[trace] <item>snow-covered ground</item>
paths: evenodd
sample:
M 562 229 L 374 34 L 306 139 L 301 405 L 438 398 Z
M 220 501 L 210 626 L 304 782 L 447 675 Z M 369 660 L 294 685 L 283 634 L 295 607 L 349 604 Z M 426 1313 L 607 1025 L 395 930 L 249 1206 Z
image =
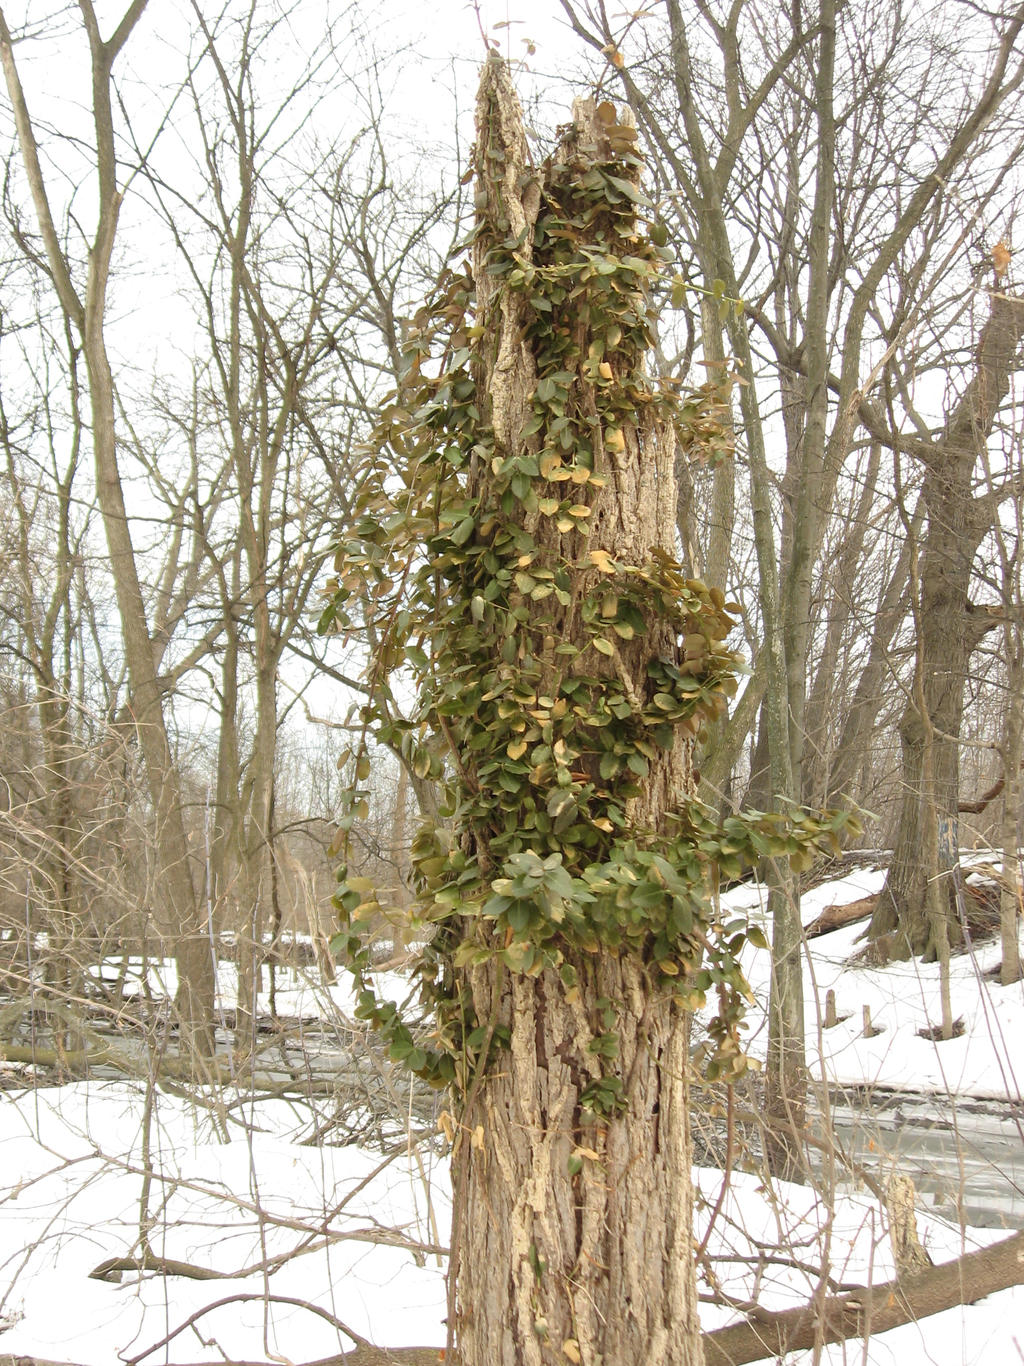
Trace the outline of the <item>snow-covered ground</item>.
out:
M 447 1239 L 448 1189 L 445 1159 L 427 1144 L 386 1159 L 363 1150 L 312 1145 L 309 1110 L 283 1101 L 251 1102 L 224 1092 L 208 1107 L 159 1091 L 148 1122 L 144 1089 L 125 1082 L 91 1082 L 38 1090 L 10 1089 L 0 1095 L 0 1353 L 25 1353 L 92 1366 L 231 1360 L 313 1361 L 352 1346 L 338 1324 L 371 1341 L 389 1345 L 444 1343 L 443 1264 L 435 1249 Z M 916 1031 L 939 1020 L 937 968 L 913 963 L 876 971 L 845 965 L 863 924 L 810 941 L 806 958 L 809 1050 L 820 1072 L 837 1081 L 1018 1098 L 1020 1078 L 1013 1051 L 1024 1034 L 1024 988 L 1000 986 L 984 973 L 998 957 L 997 945 L 955 960 L 951 986 L 954 1015 L 964 1016 L 965 1034 L 944 1044 L 925 1041 Z M 755 1289 L 742 1259 L 758 1248 L 790 1248 L 762 1269 L 756 1292 L 763 1307 L 781 1308 L 810 1299 L 823 1264 L 837 1283 L 884 1282 L 893 1272 L 884 1213 L 869 1193 L 849 1189 L 830 1206 L 805 1187 L 765 1186 L 756 1175 L 735 1172 L 707 1242 L 725 1291 L 743 1300 Z M 1022 1287 L 872 1338 L 824 1349 L 820 1362 L 951 1364 L 1024 1362 L 1024 1294 Z M 205 1281 L 124 1269 L 103 1281 L 89 1275 L 108 1259 L 138 1255 L 143 1228 L 153 1254 L 218 1273 Z M 922 1212 L 918 1229 L 935 1262 L 1002 1236 L 995 1230 L 963 1229 Z M 347 987 L 326 990 L 278 980 L 278 1010 L 299 1016 L 352 1005 Z M 805 918 L 877 891 L 882 873 L 863 871 L 817 889 L 805 898 Z M 721 1189 L 721 1172 L 699 1170 L 698 1238 L 703 1240 Z M 824 1031 L 815 1008 L 831 987 L 845 1022 Z M 751 953 L 749 976 L 762 1001 L 767 983 L 767 954 Z M 727 894 L 732 908 L 758 910 L 758 889 L 743 886 Z M 732 1311 L 707 1303 L 701 1313 L 708 1329 L 727 1323 Z M 751 1050 L 763 1051 L 764 1023 L 752 1013 Z M 863 1004 L 882 1033 L 862 1038 Z M 791 1359 L 809 1366 L 810 1352 Z
M 1024 1021 L 1024 983 L 1002 988 L 989 973 L 1001 960 L 998 940 L 991 940 L 953 958 L 950 975 L 950 995 L 953 1019 L 963 1018 L 965 1029 L 958 1038 L 936 1043 L 921 1037 L 918 1031 L 942 1024 L 938 967 L 914 960 L 875 969 L 853 963 L 866 930 L 865 920 L 808 941 L 804 955 L 807 1051 L 817 1074 L 834 1082 L 926 1090 L 949 1094 L 1020 1099 L 1024 1093 L 1024 1058 L 1020 1043 Z M 809 924 L 829 907 L 846 905 L 879 892 L 885 880 L 884 869 L 861 869 L 804 893 L 801 906 L 804 923 Z M 745 884 L 723 895 L 723 905 L 763 923 L 764 891 L 756 885 Z M 770 974 L 769 954 L 749 949 L 743 966 L 760 1005 L 767 999 Z M 752 1054 L 763 1056 L 767 1043 L 763 1011 L 751 1012 L 748 1043 Z M 847 1018 L 831 1029 L 824 1029 L 826 992 L 835 991 L 837 1016 Z M 863 1038 L 863 1006 L 868 1006 L 875 1037 Z

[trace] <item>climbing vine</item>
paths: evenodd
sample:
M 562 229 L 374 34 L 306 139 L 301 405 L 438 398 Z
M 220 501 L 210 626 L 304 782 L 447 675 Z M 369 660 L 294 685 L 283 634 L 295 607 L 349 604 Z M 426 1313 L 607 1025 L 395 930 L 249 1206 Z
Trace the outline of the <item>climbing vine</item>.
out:
M 643 817 L 645 784 L 658 780 L 665 754 L 690 745 L 735 690 L 736 658 L 726 645 L 736 609 L 719 591 L 688 575 L 669 547 L 655 547 L 640 563 L 600 542 L 622 452 L 666 441 L 690 460 L 729 458 L 721 390 L 709 385 L 687 396 L 645 373 L 653 345 L 652 305 L 672 255 L 640 192 L 635 133 L 602 104 L 598 145 L 576 142 L 516 184 L 532 214 L 519 224 L 508 200 L 507 151 L 485 122 L 476 155 L 478 221 L 467 244 L 475 263 L 448 269 L 409 330 L 402 383 L 368 445 L 356 522 L 337 545 L 322 630 L 368 631 L 373 642 L 366 734 L 394 749 L 416 777 L 439 785 L 443 818 L 419 832 L 411 849 L 419 919 L 431 932 L 419 963 L 420 992 L 433 1020 L 432 1038 L 412 1028 L 394 1003 L 379 1000 L 370 984 L 368 928 L 383 909 L 372 884 L 340 866 L 335 901 L 342 926 L 333 943 L 360 984 L 358 1014 L 385 1033 L 392 1057 L 432 1083 L 465 1091 L 507 1035 L 497 1020 L 476 1017 L 465 973 L 492 962 L 508 973 L 556 972 L 570 996 L 588 955 L 631 954 L 645 965 L 653 985 L 692 1010 L 717 994 L 710 1075 L 733 1078 L 747 1065 L 738 1036 L 747 989 L 738 958 L 748 940 L 765 945 L 757 927 L 718 915 L 717 885 L 765 855 L 807 862 L 816 848 L 835 847 L 844 816 L 743 814 L 719 821 L 685 791 L 669 793 L 668 814 L 654 825 Z M 604 1071 L 582 1097 L 584 1107 L 605 1115 L 622 1106 L 613 1002 L 604 1001 L 592 1045 Z M 529 354 L 530 389 L 520 397 L 514 441 L 501 431 L 495 350 L 509 336 Z M 339 853 L 369 800 L 365 753 L 340 828 Z M 412 681 L 417 703 L 404 719 L 396 700 Z

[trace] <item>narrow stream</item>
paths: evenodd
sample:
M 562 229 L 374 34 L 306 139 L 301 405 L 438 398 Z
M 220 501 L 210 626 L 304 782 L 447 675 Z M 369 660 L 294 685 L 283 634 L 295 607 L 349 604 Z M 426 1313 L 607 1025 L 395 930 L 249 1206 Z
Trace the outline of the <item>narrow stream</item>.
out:
M 835 1132 L 849 1155 L 884 1183 L 895 1166 L 914 1181 L 921 1208 L 930 1207 L 945 1217 L 979 1227 L 1024 1229 L 1024 1105 L 1004 1101 L 936 1096 L 914 1092 L 846 1087 L 832 1090 L 832 1119 Z

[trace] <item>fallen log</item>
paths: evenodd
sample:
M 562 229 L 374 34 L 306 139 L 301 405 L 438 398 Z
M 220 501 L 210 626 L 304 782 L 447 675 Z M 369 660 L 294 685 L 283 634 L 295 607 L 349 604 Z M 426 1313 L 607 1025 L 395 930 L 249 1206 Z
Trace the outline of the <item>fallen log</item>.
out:
M 877 901 L 877 894 L 843 905 L 832 905 L 826 908 L 813 920 L 804 927 L 804 934 L 809 939 L 828 933 L 871 915 Z
M 195 1061 L 163 1053 L 154 1060 L 144 1053 L 131 1054 L 109 1044 L 98 1044 L 87 1049 L 59 1051 L 51 1047 L 0 1042 L 0 1061 L 63 1073 L 74 1079 L 86 1077 L 93 1068 L 107 1068 L 141 1081 L 149 1081 L 154 1074 L 158 1082 L 191 1082 L 197 1086 L 239 1087 L 269 1095 L 283 1095 L 297 1092 L 303 1096 L 318 1095 L 331 1096 L 337 1093 L 339 1074 L 313 1076 L 298 1074 L 291 1080 L 281 1071 L 254 1071 L 240 1063 L 234 1063 L 222 1058 L 206 1058 Z M 34 1079 L 26 1077 L 26 1083 L 30 1085 Z M 4 1366 L 4 1359 L 0 1356 L 0 1366 Z
M 744 1321 L 703 1335 L 705 1366 L 737 1366 L 767 1358 L 784 1358 L 787 1353 L 852 1339 L 862 1339 L 1024 1283 L 1024 1232 L 944 1264 L 930 1267 L 913 1276 L 830 1297 L 819 1304 L 775 1312 L 754 1308 Z
M 66 1072 L 73 1076 L 85 1076 L 91 1068 L 105 1067 L 145 1081 L 154 1070 L 158 1078 L 195 1080 L 198 1071 L 200 1082 L 222 1086 L 238 1085 L 240 1081 L 260 1089 L 264 1086 L 271 1090 L 281 1087 L 281 1078 L 270 1073 L 253 1073 L 221 1059 L 202 1058 L 196 1061 L 181 1057 L 162 1055 L 152 1061 L 147 1054 L 132 1055 L 110 1044 L 98 1044 L 87 1049 L 59 1051 L 51 1047 L 0 1042 L 0 1061 Z

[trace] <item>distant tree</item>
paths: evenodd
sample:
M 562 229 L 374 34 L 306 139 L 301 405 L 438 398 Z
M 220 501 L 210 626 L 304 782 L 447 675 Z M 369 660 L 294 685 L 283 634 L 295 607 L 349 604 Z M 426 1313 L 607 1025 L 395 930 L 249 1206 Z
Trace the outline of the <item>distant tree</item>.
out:
M 62 236 L 60 209 L 53 199 L 44 172 L 38 131 L 32 120 L 20 76 L 13 37 L 4 11 L 0 9 L 0 56 L 12 109 L 23 169 L 36 220 L 39 259 L 69 329 L 81 348 L 89 407 L 95 487 L 107 544 L 130 686 L 130 705 L 147 777 L 160 869 L 158 884 L 161 920 L 175 939 L 178 970 L 177 1010 L 185 1048 L 198 1057 L 213 1051 L 214 970 L 192 862 L 166 710 L 166 686 L 159 673 L 160 654 L 150 622 L 125 497 L 119 448 L 116 390 L 107 343 L 107 302 L 124 185 L 118 157 L 113 70 L 146 8 L 146 0 L 132 0 L 108 38 L 101 36 L 99 16 L 90 0 L 80 0 L 80 17 L 91 87 L 92 181 L 99 196 L 91 231 L 80 230 L 77 218 L 70 214 Z
M 1012 469 L 994 481 L 985 481 L 988 443 L 1001 418 L 1013 374 L 1024 366 L 1024 300 L 998 287 L 991 294 L 989 314 L 978 341 L 974 369 L 938 432 L 903 436 L 898 445 L 923 465 L 922 500 L 928 516 L 912 578 L 917 663 L 901 721 L 903 799 L 892 863 L 871 924 L 871 936 L 890 936 L 890 951 L 896 955 L 925 954 L 933 958 L 947 952 L 949 940 L 959 936 L 953 879 L 948 875 L 958 857 L 958 813 L 960 801 L 960 740 L 971 657 L 984 637 L 1002 624 L 1003 614 L 971 599 L 976 554 L 1005 502 L 1024 495 L 1020 472 Z
M 40 459 L 48 437 L 74 454 L 74 470 L 64 471 L 57 456 L 40 473 L 38 494 L 12 503 L 24 539 L 46 540 L 44 509 L 56 508 L 53 582 L 36 573 L 27 592 L 52 593 L 57 606 L 26 613 L 22 632 L 45 694 L 47 632 L 82 633 L 67 592 L 71 564 L 90 580 L 85 597 L 114 593 L 104 648 L 90 656 L 100 676 L 112 671 L 109 710 L 122 728 L 119 741 L 140 754 L 156 868 L 150 891 L 161 939 L 176 953 L 184 1044 L 201 1053 L 213 1047 L 213 931 L 235 930 L 239 952 L 238 1045 L 250 1051 L 265 935 L 279 923 L 276 796 L 280 733 L 333 648 L 314 633 L 320 557 L 352 494 L 358 445 L 398 372 L 402 312 L 446 250 L 450 193 L 420 193 L 412 158 L 388 143 L 386 102 L 358 6 L 334 13 L 307 53 L 281 47 L 304 6 L 240 0 L 211 12 L 199 5 L 176 15 L 128 3 L 108 39 L 90 3 L 58 10 L 64 61 L 79 59 L 94 105 L 90 135 L 82 137 L 56 90 L 30 84 L 55 27 L 2 22 L 0 41 L 13 114 L 2 240 L 19 277 L 6 296 L 4 334 L 51 328 L 24 364 L 48 366 L 52 410 L 23 441 L 26 459 Z M 127 308 L 135 269 L 154 274 L 174 292 L 170 326 Z M 108 555 L 80 557 L 60 518 L 94 500 Z M 137 41 L 144 15 L 154 44 L 171 33 L 187 50 L 152 81 L 146 44 Z M 149 373 L 123 343 L 141 321 L 155 341 Z M 15 494 L 25 467 L 13 412 L 6 432 Z M 37 770 L 56 788 L 74 788 L 64 761 Z M 60 716 L 52 704 L 41 711 L 49 737 Z

